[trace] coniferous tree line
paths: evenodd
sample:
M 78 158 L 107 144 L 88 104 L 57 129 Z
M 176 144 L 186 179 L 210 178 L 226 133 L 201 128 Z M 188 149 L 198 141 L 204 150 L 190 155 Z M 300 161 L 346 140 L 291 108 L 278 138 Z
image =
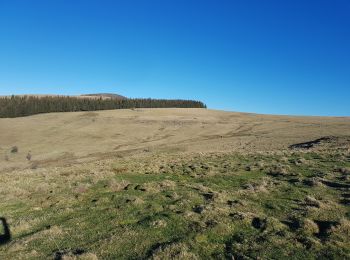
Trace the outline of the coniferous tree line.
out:
M 47 96 L 43 97 L 29 96 L 13 96 L 7 97 L 0 98 L 0 118 L 10 118 L 26 116 L 42 113 L 59 112 L 90 111 L 102 110 L 119 109 L 144 108 L 206 108 L 205 104 L 199 101 L 187 100 L 148 99 L 116 99 L 112 98 L 108 99 L 98 98 L 95 99 L 91 98 L 82 98 L 66 96 Z

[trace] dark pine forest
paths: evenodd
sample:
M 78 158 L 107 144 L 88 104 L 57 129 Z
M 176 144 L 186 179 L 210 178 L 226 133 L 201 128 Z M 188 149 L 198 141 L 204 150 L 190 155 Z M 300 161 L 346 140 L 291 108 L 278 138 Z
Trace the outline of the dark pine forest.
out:
M 146 108 L 206 108 L 205 104 L 199 101 L 187 100 L 148 99 L 131 99 L 127 98 L 123 99 L 111 98 L 82 98 L 66 96 L 46 96 L 42 97 L 32 96 L 13 96 L 9 97 L 4 97 L 0 98 L 0 118 L 9 118 L 20 117 L 43 113 L 58 112 L 90 111 L 102 110 L 121 109 Z

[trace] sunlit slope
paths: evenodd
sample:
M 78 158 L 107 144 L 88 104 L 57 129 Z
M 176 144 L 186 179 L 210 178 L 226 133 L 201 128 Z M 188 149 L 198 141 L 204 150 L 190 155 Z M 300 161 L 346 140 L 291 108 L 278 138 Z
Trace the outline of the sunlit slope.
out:
M 28 167 L 35 162 L 39 164 L 60 164 L 104 156 L 129 153 L 133 154 L 151 152 L 200 152 L 207 153 L 212 152 L 245 151 L 249 152 L 277 150 L 287 149 L 290 144 L 306 141 L 325 136 L 350 136 L 350 118 L 314 117 L 298 117 L 276 116 L 227 112 L 203 109 L 137 109 L 135 110 L 118 110 L 91 112 L 57 113 L 45 114 L 13 119 L 0 119 L 0 137 L 1 169 L 12 167 Z M 10 153 L 13 146 L 18 146 L 18 153 Z M 31 161 L 26 159 L 28 152 L 32 156 Z

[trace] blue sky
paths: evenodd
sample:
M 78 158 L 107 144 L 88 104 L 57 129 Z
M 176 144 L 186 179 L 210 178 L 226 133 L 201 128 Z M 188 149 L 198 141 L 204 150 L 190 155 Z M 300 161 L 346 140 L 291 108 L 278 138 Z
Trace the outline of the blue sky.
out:
M 350 0 L 284 0 L 242 0 L 218 1 L 171 0 L 115 1 L 64 0 L 36 1 L 0 0 L 0 94 L 46 93 L 51 94 L 75 94 L 101 92 L 111 92 L 133 97 L 178 98 L 203 100 L 209 108 L 236 111 L 278 114 L 350 116 Z

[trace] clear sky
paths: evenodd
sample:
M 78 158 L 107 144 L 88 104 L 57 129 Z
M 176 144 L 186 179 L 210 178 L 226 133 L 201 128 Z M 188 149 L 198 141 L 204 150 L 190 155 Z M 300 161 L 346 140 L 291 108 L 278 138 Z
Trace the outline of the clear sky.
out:
M 76 94 L 102 92 L 111 92 L 133 97 L 174 98 L 203 100 L 209 108 L 260 113 L 350 116 L 350 0 L 210 0 L 139 0 L 110 1 L 68 0 L 0 0 L 0 95 L 37 93 L 48 94 Z

